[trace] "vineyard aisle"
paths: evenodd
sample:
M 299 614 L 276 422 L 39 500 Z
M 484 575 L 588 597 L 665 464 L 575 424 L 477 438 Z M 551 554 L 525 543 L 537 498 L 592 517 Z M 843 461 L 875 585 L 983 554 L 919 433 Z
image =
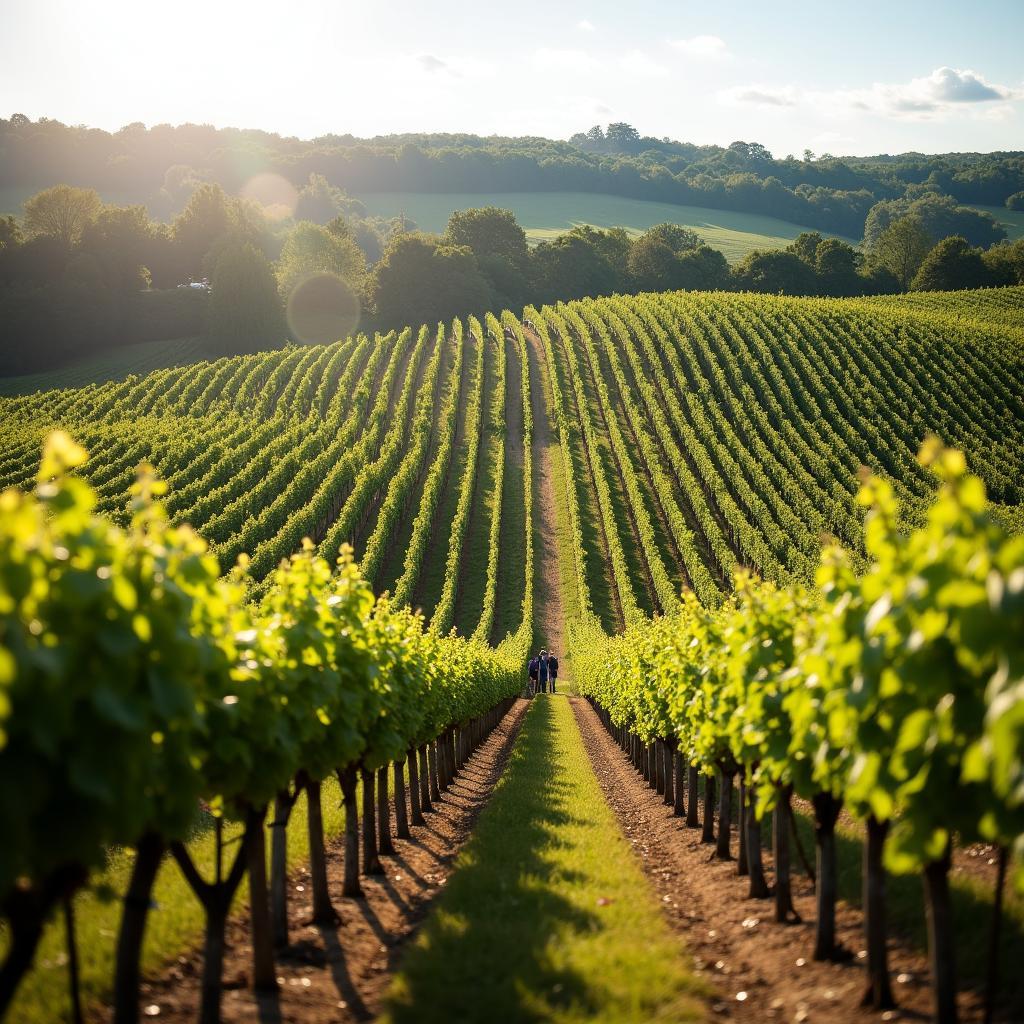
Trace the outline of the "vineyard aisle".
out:
M 564 495 L 556 494 L 553 451 L 558 445 L 551 409 L 552 404 L 551 391 L 544 354 L 539 338 L 531 329 L 525 332 L 529 364 L 533 429 L 533 449 L 532 468 L 535 509 L 534 632 L 534 649 L 554 650 L 560 659 L 560 672 L 563 679 L 568 677 L 568 653 L 564 640 L 564 613 L 562 597 L 562 556 L 559 533 L 559 522 L 565 518 Z M 561 499 L 563 503 L 560 517 L 557 502 Z
M 690 971 L 684 951 L 671 933 L 654 892 L 619 827 L 591 767 L 568 697 L 560 695 L 539 695 L 531 705 L 503 775 L 440 900 L 405 959 L 393 985 L 382 1021 L 392 1024 L 444 1022 L 591 1021 L 618 1022 L 704 1020 L 703 986 Z

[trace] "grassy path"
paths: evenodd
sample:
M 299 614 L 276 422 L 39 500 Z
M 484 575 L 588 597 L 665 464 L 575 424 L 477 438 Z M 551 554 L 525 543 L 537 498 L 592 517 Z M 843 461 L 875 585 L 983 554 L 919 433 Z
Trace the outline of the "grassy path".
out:
M 504 774 L 457 864 L 443 897 L 410 950 L 394 982 L 383 1022 L 477 1021 L 684 1021 L 704 1018 L 700 985 L 690 972 L 638 862 L 618 826 L 592 770 L 568 700 L 560 695 L 537 697 L 529 711 Z

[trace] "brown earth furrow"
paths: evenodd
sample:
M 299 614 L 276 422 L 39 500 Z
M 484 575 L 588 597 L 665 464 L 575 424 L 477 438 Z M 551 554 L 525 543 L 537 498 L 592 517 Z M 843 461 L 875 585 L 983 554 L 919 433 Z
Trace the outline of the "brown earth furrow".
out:
M 794 901 L 802 922 L 784 925 L 774 923 L 772 901 L 747 899 L 747 879 L 737 877 L 735 863 L 712 859 L 713 846 L 701 843 L 701 830 L 688 828 L 634 769 L 585 698 L 572 697 L 572 704 L 592 765 L 606 796 L 661 898 L 666 918 L 694 957 L 694 965 L 719 994 L 712 1006 L 717 1018 L 747 1022 L 828 1022 L 929 1021 L 931 1002 L 927 962 L 923 954 L 893 935 L 890 939 L 890 967 L 899 1008 L 884 1015 L 859 1006 L 865 984 L 861 911 L 841 901 L 837 909 L 837 938 L 853 955 L 844 963 L 813 961 L 814 893 L 808 878 L 793 875 Z M 981 994 L 969 989 L 959 994 L 960 1024 L 976 1024 L 983 1019 Z M 1021 1019 L 1008 1010 L 994 1019 L 1008 1021 Z M 765 852 L 766 870 L 772 858 Z
M 526 330 L 527 356 L 529 361 L 530 393 L 533 422 L 532 443 L 532 471 L 535 530 L 534 581 L 534 631 L 535 647 L 554 651 L 558 655 L 562 677 L 566 677 L 567 653 L 564 637 L 564 626 L 557 532 L 557 512 L 550 464 L 554 433 L 551 410 L 551 392 L 547 382 L 544 354 L 538 336 L 531 330 Z
M 501 773 L 529 703 L 520 699 L 469 760 L 421 826 L 412 826 L 411 840 L 395 839 L 396 855 L 382 857 L 386 875 L 362 878 L 363 898 L 342 898 L 343 844 L 340 836 L 328 844 L 329 889 L 342 922 L 335 927 L 310 926 L 310 877 L 307 864 L 290 875 L 290 947 L 277 957 L 278 990 L 258 996 L 247 988 L 252 955 L 248 911 L 238 913 L 229 923 L 222 1018 L 225 1022 L 319 1024 L 372 1020 L 379 1012 L 391 978 L 406 947 L 451 873 L 455 858 L 468 838 Z M 143 983 L 142 1005 L 148 1014 L 162 1021 L 194 1021 L 197 1017 L 202 961 L 199 947 L 185 951 L 160 977 Z M 110 1019 L 106 1008 L 92 1018 L 97 1022 Z

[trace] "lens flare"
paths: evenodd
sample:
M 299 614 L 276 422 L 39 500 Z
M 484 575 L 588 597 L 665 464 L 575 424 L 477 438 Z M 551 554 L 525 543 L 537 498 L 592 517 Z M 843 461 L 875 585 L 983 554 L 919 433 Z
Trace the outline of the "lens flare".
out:
M 258 204 L 267 218 L 274 221 L 284 220 L 293 214 L 297 204 L 298 194 L 294 186 L 279 174 L 264 172 L 256 175 L 248 180 L 240 191 L 241 196 Z
M 352 334 L 358 326 L 360 315 L 360 305 L 358 295 L 342 278 L 335 274 L 324 272 L 306 277 L 297 284 L 289 297 L 287 305 L 287 320 L 290 331 L 297 340 L 308 344 L 333 342 Z

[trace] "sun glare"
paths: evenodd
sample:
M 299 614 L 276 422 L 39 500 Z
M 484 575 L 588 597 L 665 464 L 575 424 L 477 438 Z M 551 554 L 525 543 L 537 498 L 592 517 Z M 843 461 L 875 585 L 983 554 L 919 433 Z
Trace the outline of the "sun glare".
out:
M 298 193 L 294 186 L 281 175 L 265 171 L 254 176 L 247 181 L 240 191 L 241 196 L 258 204 L 267 218 L 273 221 L 281 221 L 293 215 L 298 199 Z
M 324 272 L 312 275 L 300 281 L 292 291 L 287 304 L 287 321 L 290 330 L 297 339 L 304 343 L 330 343 L 346 337 L 355 331 L 360 319 L 360 302 L 357 294 L 339 275 Z

